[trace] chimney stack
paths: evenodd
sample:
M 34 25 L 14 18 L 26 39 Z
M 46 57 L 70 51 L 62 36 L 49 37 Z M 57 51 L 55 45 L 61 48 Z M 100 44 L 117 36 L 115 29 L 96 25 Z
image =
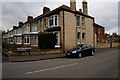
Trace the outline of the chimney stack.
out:
M 72 11 L 76 11 L 76 0 L 70 0 L 70 8 Z
M 83 8 L 83 13 L 87 15 L 88 15 L 88 9 L 86 0 L 83 0 L 82 4 Z
M 27 21 L 32 21 L 33 20 L 33 16 L 28 16 L 27 19 Z
M 13 29 L 16 29 L 18 27 L 14 26 L 13 25 Z
M 51 10 L 47 7 L 44 7 L 43 10 L 43 14 L 49 13 L 50 11 Z
M 23 22 L 19 22 L 19 26 L 23 25 Z

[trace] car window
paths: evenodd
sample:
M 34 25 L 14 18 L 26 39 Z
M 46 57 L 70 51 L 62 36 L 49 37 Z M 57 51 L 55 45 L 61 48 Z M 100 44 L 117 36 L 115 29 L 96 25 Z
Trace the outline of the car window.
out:
M 86 45 L 83 45 L 82 47 L 83 49 L 86 48 Z
M 85 46 L 88 48 L 90 48 L 90 45 Z

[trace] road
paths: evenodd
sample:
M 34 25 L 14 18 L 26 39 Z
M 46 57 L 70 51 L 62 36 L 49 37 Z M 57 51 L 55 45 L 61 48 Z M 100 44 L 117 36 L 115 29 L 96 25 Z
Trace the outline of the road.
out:
M 93 56 L 89 56 L 81 58 L 61 58 L 45 60 L 40 61 L 24 62 L 17 62 L 7 63 L 3 63 L 3 78 L 118 78 L 118 50 L 116 49 L 114 50 L 113 50 L 98 52 Z

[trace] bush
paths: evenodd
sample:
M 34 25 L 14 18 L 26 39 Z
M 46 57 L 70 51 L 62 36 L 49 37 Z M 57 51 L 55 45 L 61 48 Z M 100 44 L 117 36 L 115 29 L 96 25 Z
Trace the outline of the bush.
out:
M 6 42 L 2 42 L 2 48 L 5 49 L 11 50 L 15 50 L 19 47 L 20 48 L 25 46 L 22 45 L 18 45 L 14 43 L 12 44 L 10 44 Z
M 38 37 L 38 45 L 40 49 L 54 49 L 55 46 L 57 41 L 56 36 L 56 34 L 50 33 L 40 33 Z

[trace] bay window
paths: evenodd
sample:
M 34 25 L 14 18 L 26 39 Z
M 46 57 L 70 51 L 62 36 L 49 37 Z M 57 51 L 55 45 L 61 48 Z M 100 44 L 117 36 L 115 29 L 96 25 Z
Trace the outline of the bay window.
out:
M 49 29 L 51 27 L 58 26 L 58 15 L 52 15 L 54 16 L 50 16 L 48 21 L 49 25 Z
M 38 31 L 37 30 L 37 23 L 33 23 L 35 24 L 32 24 L 32 32 Z
M 56 36 L 57 41 L 55 47 L 60 47 L 60 32 L 52 32 L 57 35 Z
M 31 45 L 36 45 L 34 46 L 38 45 L 38 36 L 36 35 L 31 35 Z
M 40 20 L 40 29 L 42 29 L 42 20 Z

